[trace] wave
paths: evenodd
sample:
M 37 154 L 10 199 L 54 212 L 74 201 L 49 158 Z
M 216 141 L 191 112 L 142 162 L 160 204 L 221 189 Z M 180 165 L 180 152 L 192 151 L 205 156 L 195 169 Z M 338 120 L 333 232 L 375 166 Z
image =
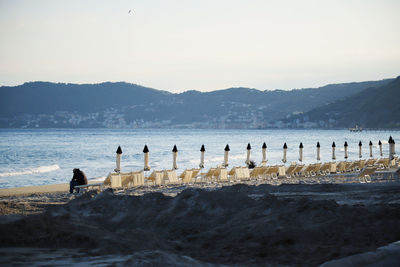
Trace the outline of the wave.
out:
M 42 166 L 35 168 L 29 170 L 19 171 L 10 172 L 0 173 L 0 177 L 15 176 L 24 175 L 41 173 L 45 173 L 55 171 L 60 169 L 60 168 L 56 163 L 55 165 L 43 166 Z

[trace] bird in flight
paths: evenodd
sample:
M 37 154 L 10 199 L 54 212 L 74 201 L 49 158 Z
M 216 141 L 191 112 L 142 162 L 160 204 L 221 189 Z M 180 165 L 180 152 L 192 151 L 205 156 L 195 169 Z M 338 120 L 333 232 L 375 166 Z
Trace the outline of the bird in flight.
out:
M 134 12 L 130 9 L 128 12 L 128 14 Z

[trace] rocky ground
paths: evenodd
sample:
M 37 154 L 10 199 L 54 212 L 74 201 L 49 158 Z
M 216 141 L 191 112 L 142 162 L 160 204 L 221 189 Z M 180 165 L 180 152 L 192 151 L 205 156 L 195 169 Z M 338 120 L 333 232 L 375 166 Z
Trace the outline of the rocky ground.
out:
M 140 195 L 133 191 L 114 191 L 109 189 L 100 193 L 90 192 L 76 198 L 65 194 L 34 195 L 15 198 L 9 197 L 1 200 L 0 209 L 2 215 L 0 223 L 0 263 L 12 263 L 24 265 L 22 261 L 41 263 L 46 262 L 30 250 L 45 249 L 48 261 L 58 257 L 60 265 L 75 262 L 95 262 L 104 264 L 149 266 L 169 264 L 173 266 L 218 265 L 262 266 L 266 265 L 301 266 L 316 266 L 328 261 L 360 253 L 371 251 L 400 239 L 400 182 L 364 184 L 319 184 L 250 185 L 240 184 L 216 188 L 187 188 L 181 187 L 165 189 Z

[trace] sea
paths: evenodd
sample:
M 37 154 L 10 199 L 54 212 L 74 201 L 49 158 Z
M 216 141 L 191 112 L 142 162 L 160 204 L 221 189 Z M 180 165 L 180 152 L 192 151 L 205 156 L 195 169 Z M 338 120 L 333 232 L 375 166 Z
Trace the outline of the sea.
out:
M 383 145 L 383 156 L 388 157 L 389 149 L 388 140 L 390 136 L 396 141 L 400 139 L 400 131 L 373 131 L 351 132 L 347 130 L 292 130 L 270 129 L 264 130 L 220 129 L 0 129 L 0 188 L 9 188 L 26 186 L 65 183 L 71 181 L 73 168 L 79 168 L 84 171 L 89 179 L 101 181 L 116 168 L 116 151 L 119 145 L 122 149 L 121 171 L 126 172 L 142 170 L 144 159 L 143 149 L 146 144 L 149 149 L 149 159 L 151 171 L 156 170 L 171 169 L 173 160 L 172 148 L 176 144 L 178 151 L 177 163 L 178 167 L 178 174 L 188 168 L 195 168 L 199 166 L 200 160 L 200 148 L 204 143 L 205 149 L 205 170 L 222 164 L 224 157 L 224 148 L 228 144 L 230 148 L 228 166 L 245 166 L 248 142 L 251 144 L 251 159 L 258 165 L 262 162 L 262 144 L 266 142 L 268 165 L 283 164 L 283 143 L 287 144 L 287 165 L 293 162 L 299 162 L 299 143 L 303 143 L 303 163 L 307 164 L 317 162 L 317 142 L 320 143 L 320 162 L 332 161 L 332 142 L 336 143 L 336 155 L 337 161 L 344 160 L 344 141 L 348 143 L 349 160 L 359 159 L 359 142 L 362 141 L 362 159 L 369 159 L 369 141 L 373 143 L 373 157 L 380 157 L 378 142 L 381 141 Z

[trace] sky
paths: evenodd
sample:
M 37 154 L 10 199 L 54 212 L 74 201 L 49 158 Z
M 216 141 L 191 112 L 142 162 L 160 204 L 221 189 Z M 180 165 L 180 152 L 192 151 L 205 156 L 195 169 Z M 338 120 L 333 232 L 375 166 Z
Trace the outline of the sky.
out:
M 140 1 L 78 0 L 0 0 L 0 85 L 16 85 L 31 81 L 43 81 L 77 83 L 96 83 L 108 81 L 123 81 L 172 92 L 182 92 L 188 90 L 208 91 L 233 87 L 247 87 L 265 90 L 317 87 L 332 83 L 374 80 L 397 77 L 400 73 L 400 1 L 396 0 L 259 0 L 144 0 Z

